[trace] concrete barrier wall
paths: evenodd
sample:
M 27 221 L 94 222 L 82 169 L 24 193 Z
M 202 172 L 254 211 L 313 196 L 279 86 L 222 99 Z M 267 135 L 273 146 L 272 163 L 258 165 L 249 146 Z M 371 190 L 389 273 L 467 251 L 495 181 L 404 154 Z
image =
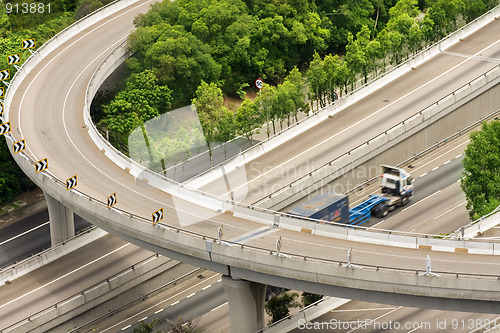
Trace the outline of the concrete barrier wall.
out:
M 117 213 L 106 208 L 105 203 L 90 198 L 75 190 L 67 191 L 63 184 L 46 175 L 36 174 L 32 178 L 52 196 L 84 218 L 94 221 L 96 225 L 140 246 L 168 257 L 179 259 L 189 264 L 202 267 L 225 274 L 229 274 L 234 278 L 242 278 L 264 283 L 273 277 L 280 277 L 285 287 L 290 279 L 297 288 L 314 291 L 319 285 L 325 288 L 325 294 L 334 296 L 339 285 L 351 288 L 408 295 L 426 295 L 439 298 L 456 298 L 487 301 L 500 299 L 497 278 L 481 278 L 446 275 L 437 279 L 390 267 L 377 269 L 368 267 L 358 270 L 340 266 L 338 261 L 327 261 L 291 254 L 287 257 L 276 256 L 273 249 L 259 249 L 241 244 L 234 246 L 219 243 L 209 236 L 199 235 L 170 226 L 166 227 L 160 224 L 154 226 L 148 219 Z M 410 244 L 417 248 L 422 245 L 433 246 L 441 246 L 448 251 L 452 248 L 472 248 L 489 247 L 481 250 L 490 254 L 498 254 L 493 244 L 468 241 L 454 241 L 389 234 L 380 234 L 367 231 L 347 228 L 331 228 L 337 233 L 336 237 L 356 241 L 367 241 L 373 239 L 382 244 L 402 243 L 406 246 Z M 31 163 L 26 159 L 15 154 L 23 170 L 33 170 Z M 320 234 L 320 229 L 329 226 L 314 223 L 310 225 Z M 425 268 L 425 259 L 422 259 L 422 272 Z M 287 218 L 280 217 L 283 224 Z
M 487 300 L 500 300 L 500 293 L 497 280 L 458 277 L 434 279 L 409 273 L 396 267 L 390 267 L 388 271 L 367 269 L 355 270 L 341 266 L 335 261 L 324 261 L 304 258 L 298 254 L 289 258 L 273 255 L 273 249 L 259 249 L 241 245 L 236 247 L 216 242 L 209 236 L 196 234 L 171 226 L 158 225 L 153 226 L 148 217 L 133 216 L 125 212 L 107 208 L 105 202 L 88 196 L 75 189 L 67 191 L 62 181 L 55 178 L 46 172 L 35 174 L 33 163 L 25 153 L 14 154 L 16 161 L 27 175 L 50 195 L 81 216 L 94 222 L 97 226 L 137 245 L 169 257 L 225 274 L 229 274 L 230 267 L 232 277 L 245 279 L 255 274 L 254 281 L 266 283 L 273 276 L 300 283 L 302 290 L 314 290 L 319 286 L 325 287 L 328 293 L 333 294 L 339 284 L 351 288 L 409 295 L 427 295 L 435 297 Z M 130 173 L 137 177 L 151 179 L 164 190 L 174 195 L 188 198 L 201 206 L 218 208 L 215 214 L 228 211 L 249 220 L 274 224 L 276 215 L 223 201 L 189 190 L 138 167 L 139 166 L 115 153 L 110 153 L 126 167 L 130 166 Z M 483 246 L 471 241 L 450 241 L 437 239 L 429 240 L 423 237 L 388 234 L 380 234 L 378 241 L 393 245 L 403 244 L 418 247 L 420 242 L 445 249 L 458 246 L 465 249 Z M 368 241 L 375 238 L 372 232 L 340 227 L 331 227 L 329 236 L 343 239 Z M 279 222 L 297 229 L 297 219 L 292 223 L 290 218 L 278 216 Z M 303 225 L 312 231 L 318 229 L 318 235 L 323 225 L 305 221 Z M 488 254 L 497 254 L 493 244 L 486 243 Z M 51 316 L 55 310 L 49 310 L 44 315 Z M 74 302 L 82 302 L 77 297 Z
M 226 174 L 263 154 L 268 152 L 285 142 L 298 135 L 308 130 L 322 121 L 348 107 L 370 94 L 422 64 L 464 38 L 488 24 L 500 15 L 500 6 L 497 6 L 489 12 L 453 33 L 437 43 L 427 48 L 377 79 L 354 91 L 345 97 L 326 107 L 319 112 L 309 116 L 300 122 L 247 150 L 227 162 L 223 164 Z M 222 173 L 221 169 L 217 167 L 199 176 L 184 183 L 193 188 L 199 188 L 221 177 Z
M 89 133 L 95 144 L 115 163 L 138 179 L 146 180 L 148 184 L 183 199 L 196 201 L 202 206 L 213 210 L 215 214 L 228 211 L 237 217 L 269 225 L 278 225 L 283 228 L 299 231 L 303 229 L 316 232 L 317 223 L 301 221 L 299 224 L 296 219 L 281 218 L 272 211 L 252 209 L 244 206 L 237 205 L 228 200 L 224 201 L 197 191 L 193 191 L 152 172 L 135 162 L 129 159 L 114 148 L 100 135 L 92 122 L 88 108 L 95 93 L 99 87 L 113 70 L 129 56 L 123 43 L 115 49 L 108 58 L 103 61 L 94 74 L 87 90 L 84 118 L 89 129 Z M 324 184 L 336 178 L 384 150 L 389 148 L 449 113 L 457 107 L 465 103 L 498 83 L 500 74 L 497 67 L 446 97 L 441 101 L 425 109 L 397 125 L 392 129 L 380 135 L 336 160 L 324 168 L 313 173 L 310 178 L 298 180 L 296 188 L 306 188 L 312 183 L 320 182 Z M 292 191 L 288 188 L 267 199 L 273 208 L 296 200 L 304 195 L 299 191 L 293 192 L 293 186 Z M 332 226 L 328 226 L 321 234 L 333 237 L 343 237 L 343 232 L 332 232 Z M 406 245 L 400 241 L 395 242 L 396 246 L 410 247 L 414 246 L 418 247 L 418 242 L 406 240 Z M 363 241 L 369 241 L 374 238 L 367 236 Z M 493 18 L 500 7 L 492 12 Z M 246 155 L 242 154 L 238 158 L 244 159 Z M 418 55 L 419 59 L 426 58 L 422 55 Z M 263 152 L 262 146 L 256 149 Z M 468 34 L 473 32 L 469 29 Z
M 215 215 L 223 212 L 230 211 L 234 216 L 270 225 L 276 224 L 274 212 L 264 210 L 260 210 L 237 205 L 229 201 L 223 201 L 200 192 L 192 191 L 181 186 L 147 170 L 110 147 L 110 146 L 95 129 L 90 120 L 90 116 L 86 108 L 85 120 L 89 126 L 89 133 L 92 138 L 98 147 L 105 150 L 107 156 L 124 169 L 129 171 L 134 177 L 147 180 L 150 184 L 175 196 L 190 200 L 196 202 L 201 206 L 206 207 L 213 210 Z M 310 222 L 298 225 L 297 220 L 289 220 L 285 219 L 280 219 L 287 222 L 279 225 L 283 227 L 289 227 L 295 230 L 309 229 L 314 231 L 315 222 Z M 101 69 L 96 72 L 96 82 L 102 82 L 106 73 L 110 73 L 111 68 L 117 65 L 110 61 L 104 61 Z M 329 234 L 332 237 L 344 237 L 344 228 L 331 227 Z M 34 163 L 24 159 L 28 157 L 23 153 L 14 155 L 19 164 L 29 164 Z M 120 47 L 121 48 L 111 56 L 121 60 L 125 58 L 124 48 Z M 27 174 L 34 178 L 46 173 L 34 175 L 33 166 L 24 169 Z M 66 193 L 62 192 L 56 198 L 64 204 Z M 407 244 L 414 244 L 414 237 L 408 237 Z M 381 142 L 385 140 L 381 137 L 373 139 L 377 142 Z M 349 155 L 343 157 L 345 160 L 344 164 L 348 164 Z M 25 64 L 28 68 L 32 68 L 30 60 Z M 18 79 L 16 74 L 15 82 L 21 80 L 22 76 Z M 473 85 L 480 80 L 476 80 L 470 85 Z M 95 89 L 96 85 L 88 89 Z M 26 75 L 27 69 L 22 72 Z M 91 199 L 87 204 L 94 202 Z M 337 170 L 341 170 L 337 164 Z M 55 181 L 51 179 L 51 185 Z M 373 237 L 366 237 L 367 240 Z M 92 207 L 88 207 L 90 212 Z M 490 80 L 491 75 L 487 76 Z M 35 59 L 31 61 L 39 61 Z
M 160 256 L 154 256 L 146 260 L 80 293 L 58 303 L 27 318 L 23 321 L 1 331 L 2 333 L 7 332 L 45 332 L 111 299 L 124 292 L 141 284 L 157 275 L 169 270 L 180 264 L 179 262 L 171 259 Z

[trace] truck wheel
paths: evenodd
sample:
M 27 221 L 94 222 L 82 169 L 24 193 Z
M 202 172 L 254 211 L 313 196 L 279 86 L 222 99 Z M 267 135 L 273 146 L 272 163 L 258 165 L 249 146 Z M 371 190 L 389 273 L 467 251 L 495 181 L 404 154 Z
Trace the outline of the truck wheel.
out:
M 405 206 L 409 201 L 409 197 L 408 196 L 404 196 L 403 198 L 402 196 L 401 202 L 401 206 Z
M 381 217 L 386 217 L 389 211 L 389 206 L 385 204 L 384 203 L 382 209 L 381 213 Z
M 389 210 L 389 206 L 387 204 L 383 203 L 380 203 L 375 206 L 373 211 L 374 211 L 376 217 L 381 218 L 387 216 Z

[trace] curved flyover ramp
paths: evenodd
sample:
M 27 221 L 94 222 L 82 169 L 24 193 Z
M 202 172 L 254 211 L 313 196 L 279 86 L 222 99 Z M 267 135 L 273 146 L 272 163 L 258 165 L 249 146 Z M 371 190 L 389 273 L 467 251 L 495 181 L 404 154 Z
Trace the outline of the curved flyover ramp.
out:
M 151 173 L 116 153 L 107 145 L 97 146 L 94 140 L 100 141 L 85 111 L 85 95 L 90 78 L 102 59 L 128 36 L 136 13 L 147 9 L 149 1 L 128 1 L 129 5 L 122 9 L 109 8 L 111 15 L 98 14 L 86 19 L 95 21 L 69 30 L 43 47 L 23 66 L 23 70 L 15 77 L 8 92 L 4 120 L 10 122 L 12 130 L 7 136 L 9 145 L 24 139 L 28 147 L 25 151 L 13 155 L 19 165 L 48 195 L 99 227 L 132 243 L 166 256 L 222 273 L 233 278 L 303 290 L 327 295 L 389 303 L 477 312 L 500 312 L 500 261 L 496 244 L 465 241 L 448 241 L 389 234 L 377 235 L 380 244 L 369 244 L 349 239 L 374 236 L 371 232 L 327 226 L 343 237 L 333 238 L 274 227 L 275 221 L 296 223 L 289 218 L 240 205 L 185 188 Z M 47 170 L 36 172 L 35 163 L 46 158 L 48 163 Z M 107 198 L 115 192 L 118 203 L 112 208 L 107 207 Z M 153 213 L 163 209 L 163 220 L 153 224 Z M 68 191 L 66 181 L 77 175 L 76 187 Z M 428 253 L 432 259 L 432 270 L 437 276 L 426 270 L 426 257 Z M 223 225 L 223 239 L 235 241 L 219 241 L 218 229 Z M 427 248 L 441 248 L 442 252 L 422 249 L 422 244 L 430 244 Z M 347 251 L 351 252 L 354 265 L 347 264 Z M 278 250 L 277 241 L 280 237 L 281 242 Z

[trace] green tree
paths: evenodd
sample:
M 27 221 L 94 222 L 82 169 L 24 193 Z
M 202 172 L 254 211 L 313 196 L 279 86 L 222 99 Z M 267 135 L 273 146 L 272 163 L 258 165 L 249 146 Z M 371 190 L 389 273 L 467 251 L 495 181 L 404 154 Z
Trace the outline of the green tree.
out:
M 216 118 L 218 119 L 216 136 L 215 137 L 215 141 L 223 143 L 225 158 L 227 158 L 227 150 L 226 143 L 231 140 L 235 138 L 236 134 L 236 127 L 235 118 L 232 112 L 225 107 L 219 109 Z
M 129 60 L 129 66 L 136 73 L 148 69 L 152 69 L 158 79 L 159 85 L 165 85 L 171 88 L 174 105 L 181 106 L 187 104 L 202 81 L 213 82 L 219 78 L 221 68 L 210 55 L 210 48 L 191 33 L 186 31 L 182 26 L 173 26 L 164 23 L 156 26 L 139 28 L 129 36 L 131 50 L 137 54 Z
M 297 67 L 294 67 L 289 73 L 285 79 L 284 84 L 290 83 L 289 87 L 289 91 L 290 97 L 293 101 L 294 107 L 291 111 L 291 116 L 295 117 L 295 121 L 299 121 L 297 117 L 299 110 L 304 111 L 302 112 L 307 112 L 307 104 L 305 101 L 305 96 L 303 92 L 304 82 L 302 75 L 299 71 Z
M 267 137 L 270 137 L 270 123 L 272 123 L 273 127 L 275 126 L 274 121 L 276 120 L 275 109 L 275 94 L 276 88 L 265 83 L 260 91 L 258 96 L 255 101 L 259 111 L 260 117 L 265 124 L 266 122 L 266 131 Z
M 165 86 L 157 85 L 158 81 L 153 72 L 149 70 L 134 75 L 128 80 L 125 90 L 118 93 L 116 97 L 108 104 L 103 106 L 104 119 L 100 121 L 99 125 L 111 131 L 111 141 L 118 145 L 122 144 L 126 146 L 128 143 L 128 137 L 133 130 L 139 126 L 143 126 L 144 122 L 154 118 L 167 111 L 171 103 L 171 91 Z M 145 139 L 147 143 L 147 134 L 144 132 Z
M 226 125 L 219 122 L 219 117 L 222 115 L 226 115 L 227 110 L 223 105 L 224 100 L 221 89 L 214 83 L 209 84 L 201 80 L 201 84 L 196 91 L 196 96 L 192 101 L 196 108 L 205 137 L 209 153 L 211 166 L 213 166 L 213 154 L 212 147 L 213 143 L 225 133 L 227 129 L 222 126 Z
M 165 333 L 164 331 L 154 329 L 161 323 L 160 319 L 155 319 L 150 323 L 148 323 L 143 320 L 134 328 L 134 333 Z
M 456 28 L 456 23 L 459 15 L 465 11 L 465 6 L 464 1 L 460 0 L 429 0 L 429 9 L 427 14 L 434 22 L 434 36 L 436 40 L 444 36 Z
M 317 103 L 318 109 L 325 106 L 325 96 L 327 92 L 326 88 L 327 86 L 327 74 L 324 67 L 324 63 L 319 54 L 315 53 L 312 60 L 309 65 L 309 68 L 306 74 L 308 81 L 309 93 L 309 97 L 311 104 L 311 109 L 314 109 L 313 104 L 315 102 Z
M 469 1 L 464 1 L 464 16 L 466 20 L 466 22 L 470 22 L 478 17 L 487 11 L 488 7 L 482 0 L 467 0 Z
M 300 303 L 295 300 L 299 297 L 297 293 L 284 292 L 278 295 L 273 294 L 270 298 L 265 305 L 265 310 L 267 314 L 271 316 L 270 324 L 276 322 L 286 317 L 290 314 L 290 308 L 295 307 L 299 307 Z
M 461 181 L 461 186 L 465 194 L 467 202 L 467 207 L 471 219 L 476 219 L 494 210 L 500 203 L 500 121 L 493 121 L 489 123 L 484 122 L 480 131 L 474 131 L 470 136 L 470 142 L 465 150 L 463 178 Z
M 355 40 L 351 34 L 348 37 L 348 43 L 346 47 L 346 51 L 345 60 L 347 64 L 353 73 L 359 73 L 363 75 L 365 83 L 367 82 L 368 70 L 369 61 L 367 53 L 367 46 L 370 40 L 370 31 L 367 26 L 363 26 L 361 30 L 358 33 Z
M 262 120 L 259 113 L 256 105 L 253 101 L 249 99 L 245 99 L 238 109 L 236 113 L 235 122 L 237 134 L 246 137 L 250 142 L 253 146 L 253 134 L 256 129 L 260 128 L 262 124 Z
M 324 297 L 321 295 L 307 292 L 303 292 L 301 297 L 301 301 L 304 307 L 306 307 L 318 301 Z

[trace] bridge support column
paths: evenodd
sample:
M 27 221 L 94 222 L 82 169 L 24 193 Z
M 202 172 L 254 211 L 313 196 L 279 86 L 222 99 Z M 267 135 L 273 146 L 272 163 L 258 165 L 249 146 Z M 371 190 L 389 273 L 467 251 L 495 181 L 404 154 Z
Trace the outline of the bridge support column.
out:
M 62 242 L 67 240 L 75 235 L 74 219 L 73 212 L 51 196 L 44 192 L 44 194 L 47 204 L 49 213 L 51 241 L 52 247 Z
M 222 282 L 228 301 L 230 312 L 230 318 L 231 332 L 254 333 L 258 330 L 264 327 L 264 308 L 266 289 L 266 285 L 249 281 L 236 279 L 223 275 Z

